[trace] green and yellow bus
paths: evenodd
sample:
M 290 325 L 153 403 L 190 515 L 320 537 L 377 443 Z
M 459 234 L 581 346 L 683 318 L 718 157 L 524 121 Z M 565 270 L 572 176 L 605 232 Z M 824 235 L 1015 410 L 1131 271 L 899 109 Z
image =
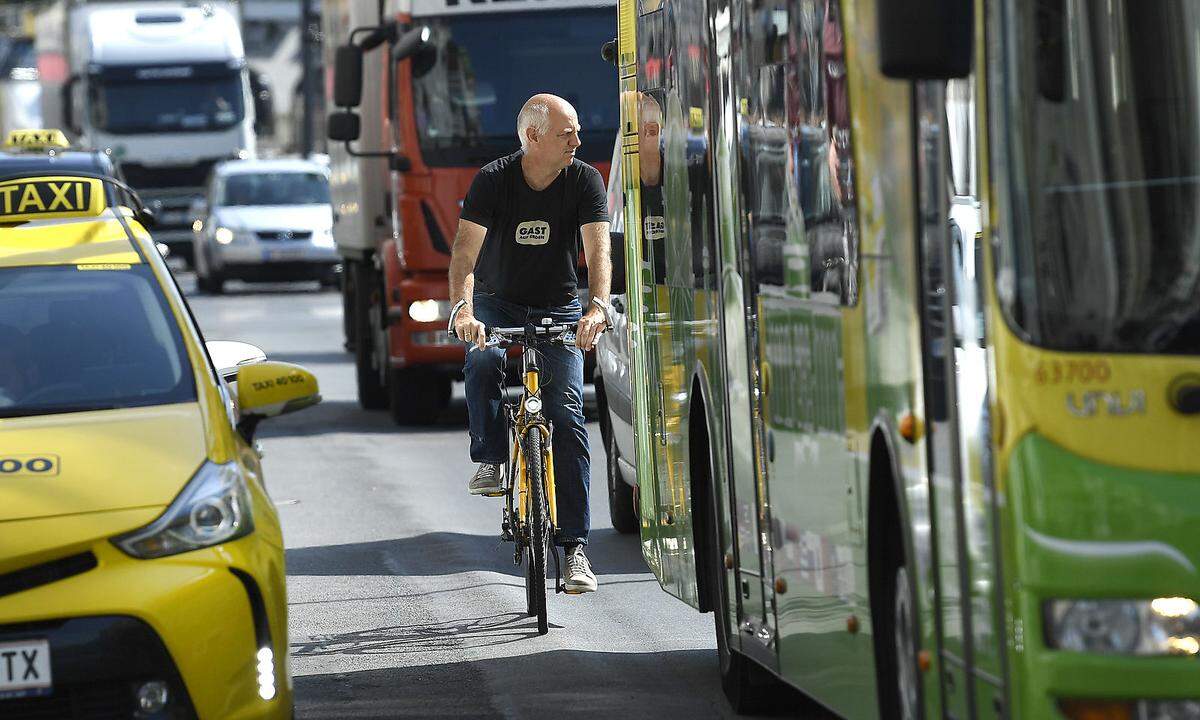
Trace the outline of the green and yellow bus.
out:
M 1163 720 L 1200 717 L 1200 228 L 1200 3 L 1184 0 L 620 0 L 618 58 L 622 96 L 622 171 L 642 549 L 665 590 L 702 611 L 714 611 L 722 682 L 735 708 L 748 709 L 787 683 L 843 717 L 1036 718 Z

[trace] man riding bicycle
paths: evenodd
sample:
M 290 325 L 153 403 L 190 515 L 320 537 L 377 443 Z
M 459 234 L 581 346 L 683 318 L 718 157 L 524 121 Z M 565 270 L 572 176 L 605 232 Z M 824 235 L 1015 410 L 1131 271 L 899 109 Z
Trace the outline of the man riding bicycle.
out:
M 518 327 L 550 318 L 554 323 L 576 323 L 576 347 L 546 344 L 538 348 L 544 376 L 542 392 L 544 412 L 553 425 L 552 445 L 559 528 L 555 541 L 566 550 L 565 588 L 572 593 L 595 591 L 597 582 L 582 549 L 588 541 L 590 460 L 583 410 L 583 352 L 593 348 L 599 335 L 609 326 L 611 269 L 606 191 L 599 171 L 576 158 L 580 128 L 575 109 L 561 97 L 541 93 L 527 100 L 517 117 L 517 132 L 523 149 L 484 166 L 476 176 L 464 201 L 453 246 L 449 277 L 453 332 L 462 340 L 474 344 L 467 352 L 464 368 L 472 460 L 480 465 L 468 484 L 471 494 L 496 495 L 504 492 L 501 469 L 507 461 L 508 435 L 503 409 L 505 350 L 486 346 L 485 327 Z M 581 236 L 589 274 L 591 299 L 585 313 L 578 298 L 576 268 Z

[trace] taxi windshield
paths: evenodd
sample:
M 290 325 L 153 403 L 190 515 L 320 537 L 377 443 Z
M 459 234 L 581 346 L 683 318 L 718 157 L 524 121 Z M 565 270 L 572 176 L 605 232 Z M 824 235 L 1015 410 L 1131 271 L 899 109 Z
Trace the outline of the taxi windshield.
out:
M 147 406 L 193 401 L 196 395 L 192 372 L 180 334 L 149 266 L 105 266 L 76 266 L 0 267 L 0 418 Z

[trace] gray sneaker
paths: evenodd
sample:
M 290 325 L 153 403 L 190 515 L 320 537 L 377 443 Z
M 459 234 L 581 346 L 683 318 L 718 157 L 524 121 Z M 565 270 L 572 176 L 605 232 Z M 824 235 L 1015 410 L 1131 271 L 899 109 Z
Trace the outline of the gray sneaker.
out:
M 581 545 L 576 545 L 566 553 L 566 567 L 564 588 L 567 593 L 576 594 L 595 591 L 597 587 L 597 582 Z
M 502 466 L 498 464 L 481 463 L 469 483 L 468 489 L 471 495 L 497 496 L 503 494 L 504 490 L 501 470 Z

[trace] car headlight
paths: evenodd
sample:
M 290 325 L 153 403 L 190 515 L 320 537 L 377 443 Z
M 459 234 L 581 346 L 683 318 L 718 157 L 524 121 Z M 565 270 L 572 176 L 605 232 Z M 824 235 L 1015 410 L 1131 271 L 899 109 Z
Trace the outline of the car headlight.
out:
M 1175 655 L 1194 656 L 1200 653 L 1200 606 L 1190 599 L 1176 597 L 1147 600 L 1054 600 L 1047 603 L 1047 639 L 1050 646 L 1056 649 L 1103 654 L 1153 655 Z
M 408 310 L 409 317 L 416 322 L 436 322 L 448 320 L 451 308 L 449 301 L 427 299 L 415 301 L 410 304 Z
M 144 559 L 157 558 L 204 548 L 231 541 L 249 534 L 253 529 L 249 494 L 237 463 L 217 464 L 206 461 L 187 485 L 161 516 L 147 526 L 113 538 L 112 542 L 129 555 Z
M 235 237 L 235 233 L 230 228 L 224 227 L 217 227 L 214 232 L 214 239 L 220 244 L 226 245 L 232 243 Z
M 332 228 L 326 228 L 326 229 L 315 231 L 313 235 L 313 244 L 317 246 L 326 247 L 333 247 L 335 244 Z

